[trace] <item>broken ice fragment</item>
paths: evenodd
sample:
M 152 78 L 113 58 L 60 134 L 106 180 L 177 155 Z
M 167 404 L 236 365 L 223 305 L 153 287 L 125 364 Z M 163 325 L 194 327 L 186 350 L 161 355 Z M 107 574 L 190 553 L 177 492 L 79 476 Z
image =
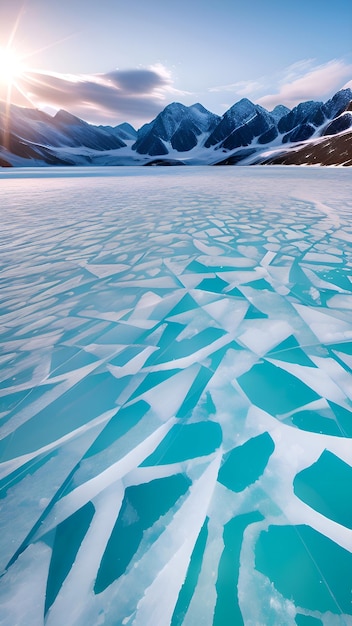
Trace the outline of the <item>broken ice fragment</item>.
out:
M 220 425 L 215 422 L 209 421 L 186 424 L 175 424 L 171 429 L 157 448 L 141 465 L 146 466 L 175 463 L 194 458 L 208 455 L 215 451 L 221 444 L 222 434 Z
M 313 362 L 306 353 L 303 348 L 301 348 L 296 338 L 292 334 L 290 336 L 272 349 L 268 352 L 266 356 L 274 357 L 275 359 L 289 362 L 294 363 L 305 366 L 315 367 Z
M 184 618 L 190 603 L 197 584 L 202 562 L 204 552 L 208 536 L 208 524 L 209 518 L 206 518 L 194 547 L 187 572 L 185 580 L 180 591 L 178 599 L 175 607 L 170 626 L 182 626 Z
M 105 450 L 112 445 L 129 430 L 133 428 L 149 410 L 150 406 L 144 401 L 140 400 L 126 407 L 122 407 L 109 421 L 84 456 L 84 459 L 97 454 Z
M 126 488 L 124 500 L 117 520 L 101 560 L 94 588 L 95 593 L 99 594 L 103 591 L 115 580 L 125 572 L 140 544 L 145 530 L 151 527 L 158 518 L 163 515 L 173 506 L 180 496 L 185 494 L 190 485 L 190 480 L 183 475 L 179 474 L 165 478 L 153 480 L 148 483 Z
M 198 404 L 204 390 L 211 379 L 213 372 L 209 369 L 205 367 L 201 366 L 197 375 L 193 382 L 191 387 L 186 395 L 182 404 L 177 413 L 176 418 L 184 418 L 191 414 L 193 410 Z
M 118 394 L 118 382 L 108 373 L 101 373 L 84 378 L 65 393 L 35 415 L 17 429 L 15 438 L 10 434 L 0 442 L 0 456 L 3 461 L 35 451 L 59 439 L 77 429 L 115 406 L 115 401 Z
M 217 600 L 214 615 L 213 626 L 224 626 L 224 624 L 235 624 L 239 626 L 244 625 L 237 595 L 237 587 L 240 565 L 240 553 L 242 545 L 243 534 L 248 525 L 264 519 L 262 515 L 257 511 L 255 512 L 247 513 L 231 519 L 224 527 L 223 537 L 224 541 L 224 549 L 219 564 L 218 575 L 216 583 L 217 595 Z
M 73 564 L 80 546 L 93 518 L 95 510 L 93 504 L 90 502 L 87 504 L 57 526 L 55 530 L 42 537 L 43 541 L 52 547 L 52 555 L 48 575 L 45 602 L 45 614 L 55 600 L 65 579 Z
M 200 284 L 197 285 L 196 289 L 213 292 L 216 293 L 222 293 L 224 289 L 228 286 L 228 283 L 224 281 L 224 280 L 217 276 L 216 277 L 203 279 Z
M 296 412 L 292 417 L 292 423 L 300 429 L 307 431 L 324 434 L 343 437 L 346 436 L 344 432 L 341 428 L 332 412 L 326 409 L 321 411 L 315 410 L 304 410 Z
M 256 568 L 270 579 L 278 591 L 286 598 L 293 600 L 297 606 L 308 609 L 323 612 L 330 611 L 335 614 L 351 614 L 352 562 L 352 554 L 309 526 L 305 525 L 297 526 L 269 526 L 268 530 L 261 533 L 256 545 Z
M 296 377 L 282 369 L 264 360 L 260 363 L 254 365 L 249 372 L 247 372 L 238 378 L 239 384 L 251 402 L 260 408 L 272 415 L 277 415 L 282 414 L 314 401 L 320 397 L 317 393 Z
M 319 619 L 312 616 L 306 615 L 299 613 L 298 612 L 295 618 L 295 619 L 297 626 L 323 626 L 323 622 Z
M 275 446 L 270 434 L 266 432 L 261 435 L 250 439 L 242 445 L 235 448 L 224 455 L 223 463 L 219 471 L 218 480 L 229 489 L 236 492 L 240 492 L 248 486 L 252 484 L 262 475 L 270 457 L 274 450 Z
M 352 467 L 326 449 L 314 464 L 297 474 L 294 480 L 294 491 L 296 495 L 310 506 L 325 516 L 352 530 Z

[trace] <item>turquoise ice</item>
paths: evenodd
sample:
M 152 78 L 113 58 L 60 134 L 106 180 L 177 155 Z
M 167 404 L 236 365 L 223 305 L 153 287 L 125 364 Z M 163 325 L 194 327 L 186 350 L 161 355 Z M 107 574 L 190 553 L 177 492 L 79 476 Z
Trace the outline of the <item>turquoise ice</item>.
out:
M 0 345 L 0 584 L 1 626 L 22 626 L 221 626 L 243 624 L 247 626 L 352 626 L 352 312 L 352 182 L 347 168 L 145 168 L 1 170 L 0 293 L 1 326 Z

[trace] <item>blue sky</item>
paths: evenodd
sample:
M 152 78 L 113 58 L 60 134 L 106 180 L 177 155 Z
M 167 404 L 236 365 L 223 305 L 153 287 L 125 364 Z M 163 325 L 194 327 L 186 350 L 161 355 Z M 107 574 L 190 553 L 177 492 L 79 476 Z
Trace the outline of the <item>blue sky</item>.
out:
M 11 100 L 22 105 L 41 107 L 53 111 L 61 107 L 94 123 L 118 123 L 128 120 L 137 127 L 153 118 L 168 103 L 176 100 L 188 105 L 198 101 L 219 115 L 241 98 L 246 97 L 270 109 L 280 102 L 291 107 L 301 101 L 310 99 L 325 100 L 352 80 L 352 0 L 337 0 L 327 3 L 317 0 L 297 0 L 293 2 L 280 2 L 276 0 L 218 0 L 214 2 L 206 0 L 81 0 L 0 0 L 0 47 L 6 47 L 11 40 L 11 49 L 22 57 L 23 68 L 12 81 Z

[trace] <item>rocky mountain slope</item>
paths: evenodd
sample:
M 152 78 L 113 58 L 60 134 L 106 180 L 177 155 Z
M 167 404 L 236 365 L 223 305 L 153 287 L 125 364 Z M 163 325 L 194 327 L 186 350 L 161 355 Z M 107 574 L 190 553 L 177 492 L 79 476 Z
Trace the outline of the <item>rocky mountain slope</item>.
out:
M 130 124 L 125 123 L 115 127 L 105 126 L 94 126 L 64 111 L 60 111 L 53 117 L 37 110 L 12 106 L 7 110 L 4 104 L 0 102 L 0 166 L 87 165 L 129 165 L 133 164 L 158 165 L 187 164 L 191 165 L 266 164 L 276 163 L 289 164 L 352 165 L 352 91 L 344 88 L 325 103 L 312 101 L 303 102 L 291 110 L 281 105 L 270 112 L 244 98 L 235 104 L 221 117 L 210 112 L 198 103 L 188 107 L 179 103 L 171 103 L 152 121 L 136 131 Z

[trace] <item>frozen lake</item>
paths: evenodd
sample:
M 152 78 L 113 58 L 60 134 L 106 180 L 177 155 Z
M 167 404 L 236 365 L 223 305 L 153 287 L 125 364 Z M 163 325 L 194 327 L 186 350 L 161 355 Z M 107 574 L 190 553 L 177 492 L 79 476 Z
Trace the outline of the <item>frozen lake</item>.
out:
M 0 398 L 0 625 L 5 626 L 240 626 L 352 626 L 352 182 L 350 169 L 265 167 L 139 168 L 0 170 L 1 229 L 0 234 L 1 307 Z

